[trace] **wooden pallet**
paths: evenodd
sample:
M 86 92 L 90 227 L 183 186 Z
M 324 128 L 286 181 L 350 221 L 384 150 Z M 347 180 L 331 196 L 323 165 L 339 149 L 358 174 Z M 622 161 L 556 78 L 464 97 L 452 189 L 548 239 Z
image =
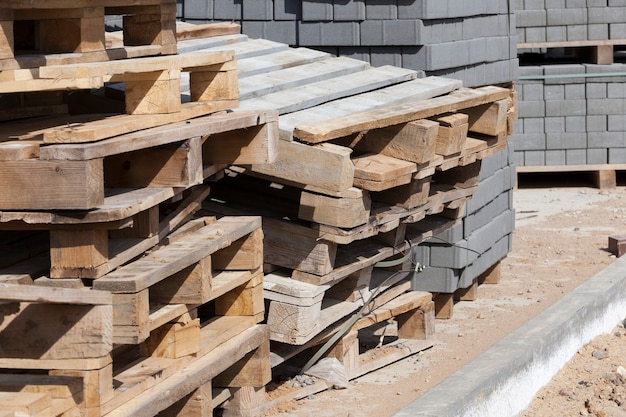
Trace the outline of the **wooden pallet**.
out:
M 148 254 L 94 281 L 92 288 L 112 292 L 115 309 L 113 321 L 113 336 L 115 343 L 139 343 L 147 339 L 153 331 L 162 325 L 183 315 L 210 301 L 214 302 L 215 314 L 220 316 L 235 315 L 252 317 L 255 323 L 263 320 L 262 269 L 262 236 L 260 218 L 224 217 Z
M 136 56 L 176 54 L 176 3 L 172 0 L 149 0 L 137 1 L 130 5 L 126 2 L 115 0 L 104 0 L 96 2 L 82 1 L 26 2 L 14 1 L 4 2 L 0 11 L 0 39 L 2 43 L 0 50 L 0 69 L 4 71 L 24 68 L 36 68 L 48 65 L 105 61 Z M 123 48 L 106 49 L 105 22 L 105 15 L 124 15 Z
M 96 208 L 104 203 L 106 189 L 137 187 L 168 187 L 187 188 L 200 183 L 209 176 L 214 174 L 216 165 L 238 162 L 245 163 L 262 161 L 271 162 L 276 156 L 276 113 L 241 112 L 216 114 L 135 132 L 123 133 L 110 139 L 89 143 L 42 145 L 38 142 L 30 142 L 44 133 L 31 130 L 20 136 L 9 126 L 3 128 L 5 138 L 17 137 L 24 140 L 1 142 L 0 147 L 0 177 L 5 191 L 0 199 L 0 207 L 4 210 L 84 210 Z M 23 192 L 24 187 L 37 187 L 40 191 L 36 197 Z M 115 124 L 115 120 L 102 120 L 97 123 L 99 129 L 105 127 L 106 123 Z M 24 171 L 30 172 L 27 180 L 23 175 Z M 95 127 L 86 127 L 86 131 L 94 131 Z M 129 123 L 122 129 L 133 129 Z
M 82 416 L 119 416 L 147 414 L 198 407 L 205 413 L 228 399 L 237 405 L 239 390 L 263 386 L 270 380 L 269 335 L 267 327 L 256 324 L 263 320 L 262 266 L 262 237 L 260 218 L 223 218 L 218 220 L 204 219 L 198 228 L 192 221 L 168 237 L 163 246 L 95 281 L 91 288 L 61 288 L 33 285 L 0 284 L 0 292 L 5 320 L 0 328 L 0 365 L 7 369 L 29 369 L 35 371 L 24 376 L 7 374 L 0 381 L 0 396 L 6 404 L 17 404 L 15 410 L 38 410 L 33 415 L 59 415 L 70 412 Z M 211 393 L 211 385 L 227 388 L 215 403 L 210 395 L 204 401 L 188 400 L 204 390 Z M 48 393 L 40 398 L 18 392 L 21 380 L 27 385 L 26 392 Z
M 615 51 L 621 46 L 626 45 L 626 40 L 622 39 L 611 39 L 607 40 L 568 41 L 556 42 L 534 42 L 518 43 L 517 47 L 519 53 L 532 52 L 538 50 L 543 54 L 551 54 L 553 60 L 555 57 L 570 58 L 575 58 L 579 62 L 603 65 L 609 65 L 614 63 Z
M 596 188 L 603 189 L 611 189 L 616 187 L 617 183 L 617 172 L 626 170 L 626 164 L 591 164 L 587 165 L 569 165 L 547 166 L 516 166 L 516 181 L 519 182 L 520 175 L 529 174 L 547 174 L 556 173 L 571 174 L 590 173 L 592 182 Z

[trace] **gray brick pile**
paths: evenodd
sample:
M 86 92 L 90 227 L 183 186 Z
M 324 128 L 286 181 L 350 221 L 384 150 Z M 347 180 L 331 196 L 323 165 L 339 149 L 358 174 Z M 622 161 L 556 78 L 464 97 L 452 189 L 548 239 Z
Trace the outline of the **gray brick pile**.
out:
M 461 223 L 415 248 L 413 252 L 413 261 L 425 267 L 421 272 L 414 274 L 412 281 L 412 289 L 441 293 L 453 293 L 458 289 L 468 287 L 486 271 L 505 257 L 511 250 L 515 216 L 512 200 L 512 191 L 515 179 L 515 172 L 512 164 L 513 148 L 509 146 L 506 150 L 500 152 L 482 161 L 480 173 L 480 182 L 476 192 L 466 205 L 466 214 Z
M 234 21 L 241 24 L 243 33 L 253 38 L 262 38 L 289 44 L 323 50 L 338 55 L 348 56 L 368 62 L 375 66 L 390 65 L 425 71 L 427 75 L 439 75 L 462 80 L 466 87 L 507 82 L 515 79 L 517 64 L 516 39 L 513 11 L 509 7 L 509 0 L 484 0 L 478 1 L 456 0 L 200 0 L 179 0 L 179 17 L 189 22 Z
M 543 65 L 520 67 L 520 79 L 517 86 L 519 95 L 519 118 L 515 125 L 515 134 L 510 138 L 515 146 L 515 163 L 520 166 L 551 166 L 574 165 L 617 164 L 626 163 L 626 123 L 624 117 L 626 106 L 626 64 L 603 65 L 583 64 L 570 64 L 568 65 Z
M 626 1 L 622 0 L 516 0 L 516 20 L 518 43 L 574 42 L 579 41 L 606 40 L 617 40 L 626 39 Z

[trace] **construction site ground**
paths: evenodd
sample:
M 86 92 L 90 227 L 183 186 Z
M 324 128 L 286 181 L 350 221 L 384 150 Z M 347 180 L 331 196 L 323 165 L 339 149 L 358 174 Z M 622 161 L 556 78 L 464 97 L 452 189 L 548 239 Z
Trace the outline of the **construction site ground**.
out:
M 552 177 L 544 175 L 538 184 L 525 180 L 514 193 L 514 206 L 516 210 L 516 229 L 513 236 L 513 250 L 501 263 L 501 279 L 497 285 L 480 284 L 476 301 L 460 301 L 455 304 L 453 318 L 436 321 L 436 340 L 432 348 L 352 381 L 348 389 L 326 391 L 270 410 L 266 416 L 364 417 L 369 416 L 390 416 L 473 360 L 495 343 L 541 312 L 617 259 L 608 252 L 608 237 L 626 233 L 626 188 L 618 176 L 618 188 L 607 190 L 600 190 L 592 187 L 585 177 Z M 600 336 L 580 350 L 553 381 L 540 392 L 524 416 L 570 416 L 587 415 L 605 417 L 626 415 L 626 396 L 626 370 L 622 371 L 619 366 L 626 368 L 626 330 L 618 326 L 611 334 Z

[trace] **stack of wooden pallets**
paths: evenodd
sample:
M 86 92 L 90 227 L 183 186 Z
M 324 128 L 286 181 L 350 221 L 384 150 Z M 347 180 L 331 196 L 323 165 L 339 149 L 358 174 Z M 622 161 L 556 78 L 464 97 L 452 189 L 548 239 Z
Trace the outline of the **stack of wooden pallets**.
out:
M 359 318 L 326 355 L 338 357 L 351 379 L 432 345 L 434 306 L 430 293 L 410 291 L 410 279 L 416 268 L 404 256 L 414 245 L 459 222 L 466 202 L 473 194 L 478 184 L 481 160 L 505 148 L 516 114 L 515 92 L 513 86 L 490 86 L 473 89 L 463 88 L 458 81 L 436 77 L 422 78 L 414 71 L 389 66 L 376 68 L 357 60 L 267 41 L 232 37 L 228 47 L 234 51 L 239 66 L 240 110 L 278 110 L 280 138 L 276 162 L 265 164 L 238 164 L 227 169 L 227 175 L 213 186 L 202 213 L 218 216 L 248 214 L 263 215 L 265 277 L 264 283 L 274 374 L 279 374 L 283 368 L 303 365 L 297 359 L 310 357 L 320 345 L 338 333 L 343 325 L 357 314 Z M 359 345 L 365 345 L 366 330 L 386 325 L 388 319 L 394 322 L 390 346 L 401 346 L 384 351 L 359 353 Z M 203 45 L 200 38 L 191 43 L 179 42 L 179 49 L 217 51 L 227 47 Z M 304 396 L 327 386 L 319 384 L 292 395 Z M 384 262 L 395 259 L 399 266 L 383 268 Z
M 263 235 L 260 216 L 193 217 L 211 190 L 207 182 L 231 164 L 271 163 L 275 158 L 278 114 L 274 111 L 229 111 L 239 105 L 236 61 L 231 51 L 177 55 L 174 14 L 176 2 L 167 0 L 134 1 L 132 6 L 118 0 L 85 1 L 4 1 L 0 9 L 0 80 L 2 125 L 0 129 L 0 244 L 3 248 L 0 275 L 0 416 L 51 416 L 208 415 L 221 404 L 233 415 L 246 414 L 246 398 L 270 380 L 269 333 L 264 321 L 263 284 Z M 104 19 L 109 14 L 124 15 L 123 46 L 107 47 Z M 123 102 L 104 95 L 104 85 L 119 81 L 126 85 Z M 189 74 L 190 98 L 180 94 L 181 74 Z
M 0 130 L 0 244 L 4 248 L 0 261 L 0 377 L 0 411 L 37 416 L 209 415 L 218 405 L 229 415 L 257 415 L 280 401 L 310 393 L 302 390 L 269 401 L 266 391 L 271 376 L 289 372 L 328 339 L 337 340 L 324 355 L 338 358 L 350 379 L 431 346 L 436 306 L 430 293 L 411 290 L 410 278 L 416 270 L 408 255 L 412 246 L 457 223 L 476 187 L 481 160 L 504 147 L 515 115 L 514 91 L 507 87 L 462 88 L 459 82 L 393 67 L 374 68 L 363 62 L 268 41 L 247 39 L 228 25 L 174 28 L 171 0 L 136 2 L 127 7 L 114 0 L 87 4 L 57 0 L 53 3 L 15 2 L 1 10 L 5 57 L 0 78 L 0 116 L 4 122 Z M 49 16 L 64 16 L 78 28 L 67 37 L 78 41 L 51 49 L 23 34 L 30 26 L 47 29 Z M 124 31 L 105 35 L 104 16 L 124 15 Z M 360 351 L 374 334 L 376 348 Z M 174 31 L 182 40 L 169 42 Z

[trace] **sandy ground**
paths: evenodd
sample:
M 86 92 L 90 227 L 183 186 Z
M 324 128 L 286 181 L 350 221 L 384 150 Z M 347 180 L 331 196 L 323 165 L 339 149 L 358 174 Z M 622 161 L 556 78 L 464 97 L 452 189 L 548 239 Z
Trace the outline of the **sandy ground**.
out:
M 463 301 L 455 303 L 453 319 L 437 321 L 434 347 L 352 381 L 348 389 L 326 391 L 293 403 L 284 413 L 274 409 L 266 415 L 303 417 L 307 416 L 382 417 L 391 415 L 466 364 L 499 340 L 611 263 L 615 258 L 607 252 L 608 236 L 626 233 L 626 187 L 605 191 L 584 187 L 571 188 L 521 189 L 515 191 L 516 227 L 512 252 L 501 263 L 501 282 L 496 285 L 480 285 L 476 301 Z M 601 417 L 626 416 L 626 407 L 623 414 L 607 414 L 602 406 L 594 403 L 595 399 L 611 398 L 609 406 L 626 403 L 625 372 L 623 377 L 616 373 L 618 365 L 626 367 L 626 337 L 611 334 L 582 349 L 578 357 L 592 361 L 578 369 L 565 367 L 570 379 L 563 382 L 557 380 L 540 393 L 525 416 L 567 416 L 590 415 Z M 590 354 L 597 350 L 608 351 L 608 358 L 598 359 Z M 615 333 L 625 334 L 624 328 L 616 328 Z M 592 394 L 582 394 L 583 388 Z

